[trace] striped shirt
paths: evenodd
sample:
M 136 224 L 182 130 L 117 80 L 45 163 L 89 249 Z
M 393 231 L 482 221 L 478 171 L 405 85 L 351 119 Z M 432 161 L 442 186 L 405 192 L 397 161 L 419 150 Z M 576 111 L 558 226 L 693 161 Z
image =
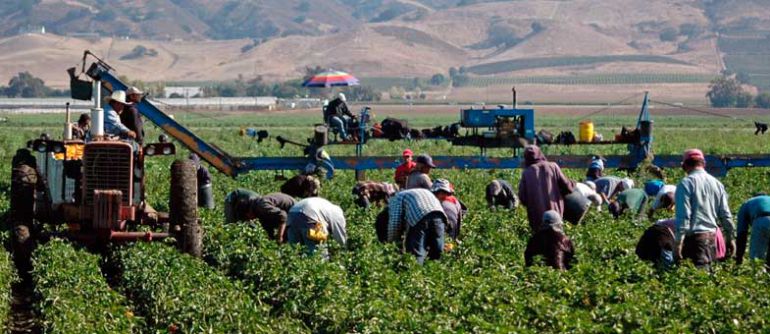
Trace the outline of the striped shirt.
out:
M 434 194 L 427 190 L 418 188 L 401 191 L 389 200 L 389 221 L 387 233 L 387 241 L 394 241 L 398 238 L 404 229 L 405 222 L 409 226 L 414 226 L 428 214 L 434 212 L 439 212 L 444 215 L 443 207 Z

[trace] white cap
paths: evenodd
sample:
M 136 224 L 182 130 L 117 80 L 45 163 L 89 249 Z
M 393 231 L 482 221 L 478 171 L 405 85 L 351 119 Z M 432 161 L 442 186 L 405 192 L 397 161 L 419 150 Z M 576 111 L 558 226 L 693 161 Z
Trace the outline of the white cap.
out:
M 344 102 L 346 102 L 346 97 L 344 93 L 339 93 L 338 95 L 341 101 L 342 100 Z
M 621 180 L 621 182 L 623 185 L 625 190 L 632 189 L 634 186 L 634 182 L 632 179 L 628 178 L 625 178 Z

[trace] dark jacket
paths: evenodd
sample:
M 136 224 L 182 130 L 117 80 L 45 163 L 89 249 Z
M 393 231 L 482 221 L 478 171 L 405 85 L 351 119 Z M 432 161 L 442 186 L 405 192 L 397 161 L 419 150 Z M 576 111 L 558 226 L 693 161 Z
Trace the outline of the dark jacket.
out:
M 526 168 L 522 173 L 522 177 L 519 184 L 518 194 L 521 204 L 527 208 L 527 214 L 532 232 L 539 230 L 542 223 L 542 218 L 544 213 L 549 210 L 556 210 L 560 215 L 564 216 L 564 197 L 572 193 L 574 187 L 574 183 L 564 175 L 557 164 L 547 160 L 538 147 L 534 146 L 528 146 L 525 150 L 524 155 Z
M 137 143 L 142 144 L 144 136 L 143 121 L 139 112 L 137 108 L 131 105 L 127 105 L 124 110 L 120 115 L 120 119 L 122 124 L 126 126 L 130 130 L 136 132 L 136 139 Z
M 556 269 L 565 270 L 570 269 L 575 252 L 571 240 L 562 232 L 550 228 L 546 228 L 539 231 L 530 239 L 525 252 L 525 260 L 526 266 L 530 266 L 534 264 L 534 257 L 539 255 L 543 257 L 547 265 Z
M 317 178 L 310 175 L 297 175 L 288 180 L 281 186 L 280 190 L 281 192 L 294 197 L 305 198 L 315 196 L 317 196 L 320 189 L 320 183 Z
M 493 207 L 497 205 L 501 205 L 508 209 L 514 209 L 518 203 L 518 199 L 510 183 L 506 181 L 497 179 L 499 180 L 494 180 L 486 187 L 486 199 L 488 207 Z
M 675 246 L 674 233 L 671 227 L 661 224 L 656 223 L 645 230 L 636 247 L 635 253 L 641 260 L 656 262 L 660 261 L 661 257 L 661 250 L 673 251 Z

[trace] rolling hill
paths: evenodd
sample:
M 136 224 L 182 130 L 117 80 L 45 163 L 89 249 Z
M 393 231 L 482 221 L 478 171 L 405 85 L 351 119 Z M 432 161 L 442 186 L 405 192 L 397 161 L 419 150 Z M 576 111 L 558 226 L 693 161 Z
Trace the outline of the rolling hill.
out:
M 770 22 L 762 13 L 770 9 L 770 3 L 762 0 L 679 0 L 663 1 L 619 0 L 610 2 L 595 0 L 530 0 L 508 1 L 428 0 L 274 0 L 252 1 L 211 0 L 139 0 L 131 2 L 84 0 L 9 0 L 0 5 L 0 82 L 6 81 L 17 72 L 27 70 L 54 86 L 66 86 L 65 68 L 75 64 L 84 50 L 89 49 L 102 56 L 124 74 L 147 81 L 207 81 L 257 77 L 277 81 L 301 77 L 306 66 L 322 66 L 350 71 L 360 77 L 426 77 L 455 68 L 473 77 L 540 77 L 638 75 L 656 74 L 655 78 L 683 76 L 700 78 L 718 74 L 725 66 L 719 35 L 752 32 L 756 38 L 765 38 Z

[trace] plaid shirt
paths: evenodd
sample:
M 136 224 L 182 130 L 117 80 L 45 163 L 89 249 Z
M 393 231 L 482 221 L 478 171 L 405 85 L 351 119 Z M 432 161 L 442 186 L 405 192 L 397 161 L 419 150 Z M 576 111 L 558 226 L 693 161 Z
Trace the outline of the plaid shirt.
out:
M 444 214 L 443 207 L 434 194 L 425 189 L 410 189 L 399 192 L 389 200 L 389 220 L 387 232 L 387 241 L 395 241 L 401 235 L 404 229 L 404 223 L 411 227 L 415 225 L 427 215 L 433 212 L 440 212 Z

